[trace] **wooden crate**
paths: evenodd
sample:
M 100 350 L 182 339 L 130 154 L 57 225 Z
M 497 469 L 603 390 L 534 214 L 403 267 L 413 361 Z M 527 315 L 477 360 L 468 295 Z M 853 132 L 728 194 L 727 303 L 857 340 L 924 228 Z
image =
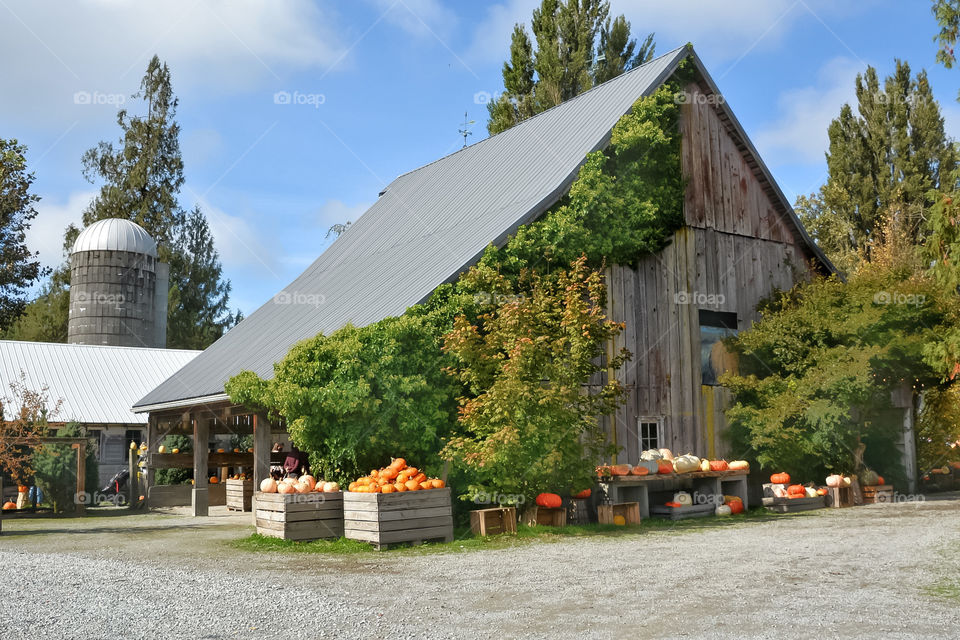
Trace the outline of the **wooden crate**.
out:
M 862 488 L 864 504 L 887 503 L 893 502 L 894 498 L 894 487 L 891 485 L 876 485 L 874 486 L 865 486 Z
M 678 520 L 702 517 L 708 517 L 714 515 L 716 507 L 711 504 L 694 504 L 694 505 L 678 507 L 671 507 L 664 505 L 655 506 L 651 508 L 651 514 L 673 520 Z
M 483 536 L 517 532 L 517 516 L 515 507 L 502 507 L 470 511 L 471 532 L 475 535 Z
M 555 508 L 551 508 L 539 506 L 534 506 L 535 513 L 533 522 L 537 525 L 561 527 L 566 526 L 567 520 L 567 512 L 565 508 L 561 507 Z
M 331 493 L 283 494 L 256 492 L 256 532 L 262 535 L 300 541 L 338 538 L 344 536 L 344 501 L 342 492 Z
M 763 504 L 767 510 L 779 513 L 797 512 L 818 509 L 827 507 L 824 495 L 814 497 L 790 498 L 768 497 L 763 497 Z
M 225 481 L 225 498 L 227 509 L 236 511 L 247 512 L 252 511 L 253 482 L 252 479 L 240 480 L 229 479 Z
M 614 524 L 615 517 L 619 515 L 624 518 L 627 525 L 639 525 L 641 520 L 640 515 L 639 502 L 625 502 L 627 503 L 609 504 L 602 504 L 597 506 L 598 520 L 598 524 Z
M 345 492 L 343 502 L 343 516 L 344 534 L 347 538 L 369 542 L 378 550 L 397 543 L 421 543 L 427 540 L 441 540 L 449 542 L 453 540 L 453 520 L 450 488 L 410 492 L 380 493 L 363 493 Z
M 826 502 L 829 507 L 835 508 L 850 507 L 854 506 L 854 496 L 852 487 L 828 487 L 827 499 Z

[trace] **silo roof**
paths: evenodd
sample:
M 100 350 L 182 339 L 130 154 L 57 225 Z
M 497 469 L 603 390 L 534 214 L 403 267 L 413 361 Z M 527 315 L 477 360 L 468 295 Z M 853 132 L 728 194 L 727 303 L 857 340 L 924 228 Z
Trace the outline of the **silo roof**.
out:
M 78 236 L 72 248 L 71 253 L 86 251 L 99 251 L 103 250 L 124 251 L 148 255 L 153 257 L 157 257 L 157 244 L 144 228 L 129 220 L 118 218 L 110 218 L 95 222 L 82 231 Z

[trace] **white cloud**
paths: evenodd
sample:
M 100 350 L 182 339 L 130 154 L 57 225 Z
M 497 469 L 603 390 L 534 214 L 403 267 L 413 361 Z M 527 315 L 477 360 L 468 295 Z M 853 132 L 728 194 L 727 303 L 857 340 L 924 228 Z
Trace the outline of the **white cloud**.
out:
M 420 38 L 427 37 L 437 37 L 444 38 L 451 33 L 457 22 L 457 17 L 453 10 L 445 6 L 438 0 L 369 0 L 386 21 L 399 27 L 412 36 Z
M 529 25 L 532 15 L 533 9 L 540 5 L 540 0 L 508 0 L 507 2 L 488 6 L 485 17 L 476 25 L 471 43 L 467 50 L 466 59 L 482 63 L 492 63 L 505 60 L 509 52 L 509 48 L 514 25 L 518 23 L 526 26 L 528 35 L 533 38 Z
M 348 221 L 354 222 L 370 207 L 370 203 L 364 203 L 349 205 L 337 199 L 329 199 L 322 204 L 317 211 L 315 218 L 324 235 L 329 227 L 334 224 L 342 224 Z
M 313 68 L 326 69 L 340 59 L 344 47 L 329 11 L 307 0 L 265 2 L 258 0 L 164 1 L 92 0 L 64 3 L 49 0 L 38 0 L 27 3 L 3 3 L 0 9 L 0 58 L 12 62 L 0 66 L 0 82 L 6 89 L 0 99 L 0 119 L 59 126 L 63 123 L 98 118 L 116 111 L 116 102 L 135 92 L 150 57 L 155 54 L 170 65 L 175 90 L 180 96 L 199 86 L 208 95 L 212 87 L 220 93 L 245 90 L 279 80 L 292 71 Z M 74 97 L 78 92 L 102 98 L 77 105 Z
M 263 233 L 246 217 L 229 214 L 201 199 L 198 204 L 206 216 L 218 252 L 225 271 L 230 272 L 244 271 L 251 268 L 256 271 L 265 272 L 266 279 L 274 278 L 279 281 L 284 281 L 284 275 L 278 265 L 276 257 L 280 252 L 274 241 L 275 234 Z
M 777 119 L 763 126 L 753 138 L 762 157 L 771 165 L 786 164 L 822 163 L 829 144 L 827 129 L 831 121 L 837 117 L 843 104 L 856 102 L 854 85 L 856 74 L 866 71 L 858 61 L 840 57 L 827 62 L 819 71 L 816 85 L 791 89 L 781 93 L 778 99 L 779 115 Z
M 27 246 L 31 251 L 38 252 L 42 266 L 57 267 L 64 261 L 63 249 L 64 231 L 71 222 L 81 228 L 82 212 L 96 194 L 94 191 L 78 191 L 70 194 L 65 202 L 56 200 L 53 196 L 42 196 L 36 207 L 38 213 L 26 235 Z

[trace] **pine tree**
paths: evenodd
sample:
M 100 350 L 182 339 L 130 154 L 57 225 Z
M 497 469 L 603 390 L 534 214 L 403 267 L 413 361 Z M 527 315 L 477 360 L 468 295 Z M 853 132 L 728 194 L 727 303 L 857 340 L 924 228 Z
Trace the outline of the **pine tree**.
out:
M 797 201 L 797 210 L 824 250 L 844 271 L 852 268 L 860 257 L 869 258 L 872 242 L 878 240 L 883 220 L 892 210 L 908 219 L 899 221 L 903 228 L 912 229 L 914 242 L 922 242 L 926 229 L 920 216 L 936 201 L 932 190 L 949 187 L 951 174 L 958 166 L 958 155 L 953 143 L 946 135 L 939 105 L 933 96 L 926 73 L 922 71 L 913 77 L 908 64 L 897 60 L 895 72 L 881 84 L 875 68 L 871 67 L 856 79 L 857 112 L 849 105 L 844 105 L 838 117 L 829 125 L 828 180 L 818 194 Z
M 6 330 L 24 312 L 27 290 L 44 274 L 36 255 L 26 247 L 25 234 L 37 213 L 34 205 L 40 198 L 29 191 L 35 176 L 26 170 L 25 147 L 16 140 L 7 140 L 0 138 L 0 263 L 3 267 L 0 271 L 0 331 Z
M 195 207 L 176 231 L 170 266 L 170 293 L 167 336 L 167 344 L 169 348 L 203 349 L 219 338 L 222 334 L 240 319 L 239 312 L 235 316 L 229 313 L 228 305 L 231 282 L 222 280 L 222 267 L 207 220 L 199 207 Z
M 648 35 L 640 46 L 630 36 L 630 23 L 621 15 L 613 19 L 609 17 L 609 0 L 542 0 L 540 7 L 533 11 L 531 27 L 536 45 L 535 49 L 524 26 L 517 23 L 512 34 L 509 61 L 505 62 L 502 70 L 505 92 L 487 106 L 489 114 L 488 130 L 491 135 L 505 130 L 530 117 L 565 101 L 652 58 L 654 50 L 653 34 Z

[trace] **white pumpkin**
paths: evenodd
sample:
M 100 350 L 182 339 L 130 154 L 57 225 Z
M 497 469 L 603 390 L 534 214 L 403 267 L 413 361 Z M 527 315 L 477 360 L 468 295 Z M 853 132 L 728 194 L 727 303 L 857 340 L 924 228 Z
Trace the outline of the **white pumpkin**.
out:
M 673 461 L 675 473 L 686 473 L 698 470 L 700 467 L 700 459 L 697 457 L 690 454 L 686 454 L 677 458 Z
M 658 450 L 661 455 L 662 459 L 673 460 L 674 456 L 670 449 L 662 448 Z
M 323 492 L 327 493 L 328 492 L 338 492 L 340 489 L 338 483 L 334 482 L 325 482 L 323 485 Z
M 730 506 L 723 504 L 725 505 L 718 505 L 715 510 L 715 516 L 728 516 L 732 515 L 732 510 Z
M 805 487 L 805 491 L 806 497 L 810 498 L 814 498 L 817 497 L 817 492 L 815 488 L 811 487 Z
M 684 506 L 690 506 L 693 504 L 691 495 L 687 492 L 679 492 L 674 495 L 673 502 L 680 504 Z
M 707 459 L 702 459 L 700 465 L 700 470 L 706 472 L 707 472 L 711 470 L 710 465 L 710 461 Z
M 843 482 L 843 477 L 837 474 L 833 474 L 826 477 L 826 483 L 828 487 L 832 487 L 834 488 L 842 486 Z
M 162 454 L 166 453 L 167 449 L 166 449 L 165 445 L 160 445 L 158 448 L 158 453 Z
M 661 454 L 660 450 L 656 449 L 651 449 L 642 451 L 640 461 L 654 461 L 658 460 L 663 459 L 663 455 Z
M 851 477 L 844 477 L 843 480 L 843 486 L 847 487 L 851 486 L 852 482 L 852 481 Z

